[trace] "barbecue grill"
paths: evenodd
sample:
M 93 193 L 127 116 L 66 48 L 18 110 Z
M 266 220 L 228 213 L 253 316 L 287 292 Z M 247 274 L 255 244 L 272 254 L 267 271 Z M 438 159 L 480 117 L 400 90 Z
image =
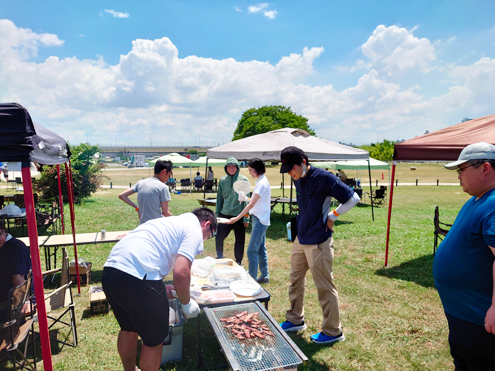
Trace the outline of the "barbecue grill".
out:
M 307 360 L 307 358 L 286 333 L 281 328 L 278 324 L 268 312 L 259 302 L 252 302 L 250 303 L 212 308 L 204 308 L 206 314 L 211 324 L 216 336 L 233 371 L 242 371 L 289 370 L 296 369 L 298 365 Z M 274 336 L 267 336 L 263 338 L 254 337 L 241 340 L 235 337 L 230 328 L 225 328 L 222 319 L 234 316 L 244 311 L 251 313 L 258 312 L 258 318 L 265 325 L 266 325 Z

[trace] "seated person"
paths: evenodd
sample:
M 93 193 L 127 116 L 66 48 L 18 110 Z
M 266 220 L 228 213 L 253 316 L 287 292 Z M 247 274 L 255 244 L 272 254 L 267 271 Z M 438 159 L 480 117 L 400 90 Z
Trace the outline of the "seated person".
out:
M 0 221 L 0 321 L 5 320 L 7 306 L 6 303 L 8 301 L 9 291 L 12 287 L 16 287 L 25 281 L 31 268 L 30 251 L 23 242 L 13 237 L 5 231 L 5 225 L 3 221 Z M 29 304 L 27 303 L 23 310 L 24 313 L 28 314 L 29 308 Z
M 192 179 L 195 181 L 199 180 L 203 181 L 203 179 L 200 175 L 200 172 L 197 172 L 196 175 L 197 176 Z

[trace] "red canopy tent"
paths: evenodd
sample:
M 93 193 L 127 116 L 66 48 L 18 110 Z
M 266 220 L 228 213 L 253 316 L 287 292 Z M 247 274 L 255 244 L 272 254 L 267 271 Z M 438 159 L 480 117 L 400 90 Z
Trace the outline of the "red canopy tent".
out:
M 65 140 L 42 126 L 33 123 L 27 110 L 22 106 L 16 103 L 1 103 L 0 108 L 0 136 L 2 145 L 0 147 L 0 162 L 20 162 L 22 166 L 23 187 L 31 255 L 33 276 L 36 297 L 44 299 L 44 292 L 39 250 L 37 229 L 31 178 L 30 173 L 30 163 L 34 162 L 45 165 L 53 165 L 66 164 L 66 169 L 70 203 L 72 228 L 78 285 L 80 287 L 75 237 L 73 199 L 70 165 L 70 151 Z M 37 304 L 44 370 L 53 371 L 45 301 L 38 299 Z
M 463 122 L 400 143 L 396 143 L 394 147 L 394 151 L 392 172 L 390 190 L 391 188 L 388 216 L 386 243 L 385 266 L 388 266 L 388 259 L 389 241 L 391 217 L 395 168 L 398 161 L 456 161 L 463 148 L 471 144 L 479 142 L 487 142 L 495 145 L 495 115 L 490 115 L 484 117 Z

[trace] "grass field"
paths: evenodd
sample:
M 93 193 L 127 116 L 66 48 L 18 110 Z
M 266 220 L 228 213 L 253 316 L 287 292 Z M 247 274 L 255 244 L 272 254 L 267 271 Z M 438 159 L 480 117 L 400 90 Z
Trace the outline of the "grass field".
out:
M 459 186 L 400 186 L 401 179 L 405 182 L 433 183 L 439 178 L 441 183 L 457 183 L 456 172 L 450 172 L 435 164 L 399 164 L 397 171 L 399 186 L 394 189 L 394 195 L 390 241 L 389 266 L 384 268 L 386 224 L 388 205 L 375 209 L 375 222 L 371 217 L 370 204 L 360 204 L 336 222 L 334 274 L 340 297 L 341 319 L 347 340 L 332 347 L 313 345 L 308 337 L 320 330 L 321 312 L 314 283 L 308 272 L 305 307 L 308 330 L 290 336 L 310 360 L 298 370 L 453 370 L 447 339 L 448 331 L 441 304 L 434 286 L 431 269 L 433 258 L 433 215 L 435 206 L 440 206 L 441 220 L 451 223 L 468 197 Z M 72 348 L 51 344 L 55 370 L 117 370 L 121 368 L 116 346 L 116 338 L 119 328 L 112 313 L 94 316 L 89 315 L 88 287 L 83 287 L 81 296 L 75 297 L 80 346 Z M 288 295 L 291 244 L 286 239 L 286 222 L 279 204 L 274 209 L 267 237 L 271 283 L 264 286 L 271 295 L 269 311 L 276 320 L 282 321 L 289 304 Z M 117 198 L 122 189 L 104 189 L 76 207 L 76 227 L 77 233 L 133 229 L 138 223 L 136 212 Z M 189 320 L 184 327 L 183 361 L 164 365 L 160 370 L 197 370 L 197 321 Z M 93 263 L 93 283 L 97 284 L 100 280 L 103 265 L 113 244 L 78 245 L 78 256 Z M 203 315 L 201 340 L 206 367 L 214 367 L 226 363 L 214 335 Z M 203 198 L 201 193 L 184 194 L 172 196 L 170 207 L 173 214 L 185 213 L 198 206 L 196 198 Z M 147 176 L 147 170 L 124 170 L 106 171 L 115 184 L 135 181 Z M 268 170 L 268 177 L 272 185 L 280 184 L 281 178 L 277 168 Z M 215 256 L 214 240 L 207 240 L 204 256 Z M 233 257 L 233 236 L 228 236 L 225 251 L 227 257 Z M 219 177 L 223 168 L 214 168 L 215 176 Z M 38 369 L 43 369 L 38 349 Z M 274 195 L 282 194 L 280 189 L 272 189 Z M 381 179 L 381 171 L 375 173 L 375 179 Z M 417 166 L 415 171 L 409 170 L 410 166 Z M 242 264 L 247 268 L 247 257 Z M 58 337 L 65 335 L 61 329 Z M 68 249 L 71 259 L 74 254 Z M 355 177 L 350 171 L 348 177 Z

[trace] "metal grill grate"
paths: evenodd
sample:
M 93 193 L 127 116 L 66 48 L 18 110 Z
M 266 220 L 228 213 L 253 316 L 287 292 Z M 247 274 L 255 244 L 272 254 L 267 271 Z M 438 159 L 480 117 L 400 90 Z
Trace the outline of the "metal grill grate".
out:
M 205 310 L 228 360 L 233 370 L 251 371 L 252 370 L 260 371 L 265 370 L 283 370 L 294 369 L 305 360 L 307 359 L 269 314 L 259 303 L 248 303 L 246 304 L 234 305 L 215 308 L 206 308 Z M 258 319 L 262 321 L 270 330 L 275 336 L 266 336 L 263 340 L 257 337 L 240 340 L 235 337 L 230 328 L 225 328 L 224 323 L 220 319 L 234 316 L 244 311 L 250 313 L 259 312 Z

